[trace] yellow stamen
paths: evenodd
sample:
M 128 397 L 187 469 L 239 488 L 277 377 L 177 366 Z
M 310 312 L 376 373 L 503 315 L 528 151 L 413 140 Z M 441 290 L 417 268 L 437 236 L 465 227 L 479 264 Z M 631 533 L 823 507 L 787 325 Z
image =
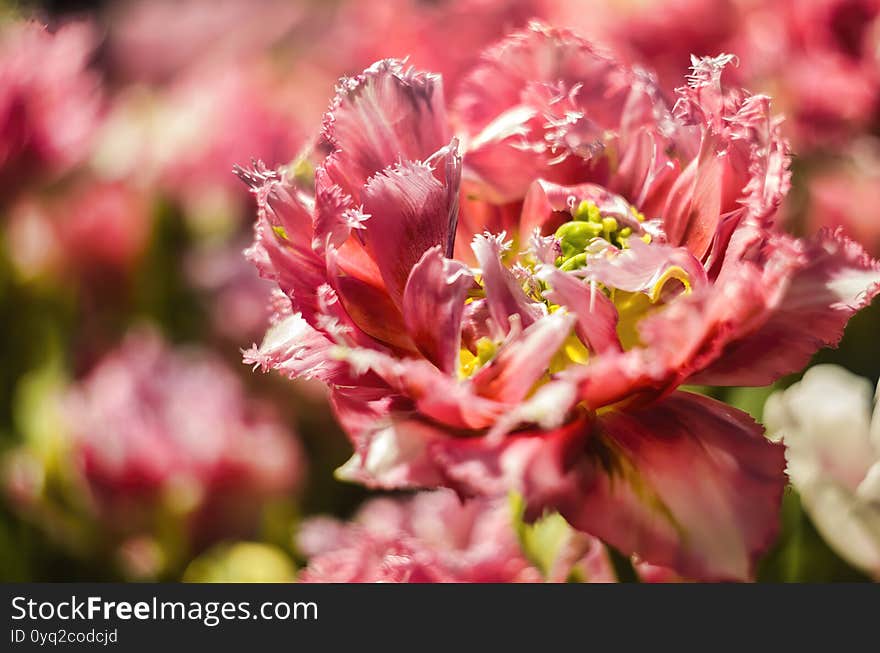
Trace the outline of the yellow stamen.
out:
M 551 360 L 548 373 L 553 374 L 558 373 L 573 364 L 580 365 L 587 364 L 591 353 L 575 334 L 571 333 L 568 337 L 560 349 Z
M 601 221 L 601 216 L 599 208 L 594 202 L 587 200 L 582 200 L 574 212 L 573 219 L 577 221 L 595 222 L 597 223 Z
M 674 279 L 679 281 L 684 285 L 685 293 L 690 293 L 691 287 L 688 274 L 684 269 L 679 266 L 670 266 L 662 274 L 651 290 L 649 296 L 652 303 L 659 301 L 662 291 L 666 283 Z
M 463 380 L 471 376 L 493 358 L 497 351 L 497 346 L 495 342 L 486 337 L 482 337 L 476 341 L 476 347 L 477 351 L 476 355 L 466 348 L 460 350 L 459 360 L 460 364 L 459 369 L 459 378 Z
M 616 219 L 612 217 L 607 217 L 602 219 L 602 228 L 606 235 L 606 238 L 609 238 L 612 233 L 618 230 L 618 224 Z
M 636 209 L 636 207 L 631 205 L 630 207 L 630 211 L 635 218 L 636 218 L 639 223 L 644 222 L 646 218 L 643 214 Z

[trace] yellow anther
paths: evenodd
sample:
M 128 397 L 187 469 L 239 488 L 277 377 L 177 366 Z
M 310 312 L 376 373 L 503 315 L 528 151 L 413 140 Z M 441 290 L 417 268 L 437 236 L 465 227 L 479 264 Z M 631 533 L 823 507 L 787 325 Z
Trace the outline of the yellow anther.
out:
M 466 348 L 461 348 L 459 356 L 459 378 L 464 379 L 471 376 L 494 357 L 497 351 L 497 346 L 495 342 L 486 337 L 482 337 L 476 341 L 476 347 L 477 351 L 476 355 Z
M 602 227 L 604 232 L 609 235 L 618 230 L 618 224 L 615 218 L 611 217 L 607 217 L 602 219 Z
M 631 205 L 630 207 L 630 211 L 635 218 L 636 218 L 639 223 L 644 222 L 646 218 L 643 214 L 636 209 L 636 207 Z
M 578 221 L 601 222 L 601 215 L 598 207 L 594 202 L 587 200 L 582 200 L 574 211 L 573 218 Z
M 685 293 L 690 293 L 691 287 L 689 277 L 686 271 L 679 266 L 671 266 L 666 269 L 652 288 L 649 297 L 652 303 L 659 301 L 662 291 L 666 283 L 674 279 L 679 281 L 684 285 Z
M 583 365 L 589 363 L 590 352 L 575 334 L 571 333 L 568 337 L 561 348 L 552 358 L 549 367 L 550 374 L 558 373 L 573 364 Z

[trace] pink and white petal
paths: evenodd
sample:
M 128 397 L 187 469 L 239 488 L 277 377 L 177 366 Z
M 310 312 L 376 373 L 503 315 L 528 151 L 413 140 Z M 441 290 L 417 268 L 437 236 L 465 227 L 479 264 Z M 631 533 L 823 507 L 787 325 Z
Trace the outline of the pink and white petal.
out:
M 575 197 L 571 187 L 565 187 L 539 179 L 532 183 L 524 199 L 519 228 L 520 234 L 531 234 L 537 231 L 541 235 L 553 234 L 559 226 L 571 219 L 569 197 Z
M 335 151 L 323 165 L 333 182 L 354 198 L 358 198 L 360 190 L 371 176 L 402 160 L 425 160 L 448 143 L 450 139 L 441 79 L 436 75 L 416 71 L 397 60 L 384 60 L 376 63 L 356 77 L 340 80 L 336 97 L 324 118 L 323 137 Z
M 432 168 L 428 164 L 406 161 L 386 169 L 371 178 L 364 188 L 364 211 L 371 216 L 366 222 L 362 233 L 366 248 L 377 265 L 391 297 L 397 305 L 401 305 L 405 286 L 413 267 L 427 250 L 436 246 L 446 247 L 450 237 L 451 212 L 457 210 L 457 206 L 450 206 L 450 196 L 448 190 L 434 175 Z
M 298 582 L 307 583 L 428 583 L 455 582 L 454 578 L 437 558 L 435 553 L 412 538 L 402 537 L 386 538 L 375 535 L 362 528 L 349 528 L 353 531 L 349 536 L 351 541 L 347 546 L 320 554 L 312 558 L 298 578 Z
M 553 380 L 541 386 L 529 397 L 500 416 L 487 433 L 486 438 L 489 442 L 498 441 L 512 431 L 524 425 L 533 425 L 545 431 L 559 428 L 567 421 L 572 409 L 579 400 L 577 386 L 569 380 Z
M 599 53 L 593 46 L 570 31 L 552 28 L 535 22 L 526 29 L 509 36 L 485 52 L 481 62 L 463 82 L 455 104 L 457 115 L 468 133 L 472 135 L 486 128 L 501 113 L 521 105 L 524 94 L 536 91 L 538 86 L 549 87 L 560 84 L 568 90 L 578 84 L 583 91 L 576 95 L 589 105 L 590 119 L 606 126 L 621 119 L 631 85 L 631 76 L 613 60 Z M 535 87 L 529 88 L 529 83 L 535 83 Z
M 461 346 L 475 353 L 478 339 L 486 337 L 494 341 L 499 341 L 503 339 L 505 334 L 495 323 L 491 316 L 487 299 L 476 299 L 465 305 L 462 321 L 461 334 Z
M 254 244 L 244 253 L 256 266 L 261 276 L 276 281 L 283 292 L 292 300 L 295 310 L 301 313 L 313 326 L 319 309 L 316 290 L 327 281 L 327 277 L 324 264 L 311 248 L 312 232 L 310 212 L 278 172 L 267 170 L 261 163 L 251 170 L 236 169 L 237 174 L 250 186 L 256 198 L 258 213 Z
M 330 404 L 337 419 L 353 442 L 361 442 L 364 434 L 372 431 L 377 423 L 386 423 L 392 411 L 398 407 L 401 399 L 393 394 L 387 383 L 377 375 L 367 372 L 357 374 L 353 371 L 352 376 L 356 379 L 356 383 L 330 387 Z
M 507 404 L 516 404 L 523 400 L 542 376 L 546 374 L 552 359 L 558 352 L 571 333 L 576 320 L 575 316 L 561 310 L 542 318 L 520 333 L 510 338 L 504 343 L 495 357 L 470 378 L 475 394 Z
M 566 369 L 561 375 L 579 384 L 581 400 L 594 411 L 624 400 L 629 404 L 644 404 L 668 393 L 695 373 L 715 361 L 723 348 L 736 334 L 737 328 L 763 318 L 769 290 L 763 286 L 760 272 L 751 266 L 739 266 L 736 276 L 720 286 L 703 288 L 678 298 L 638 322 L 639 345 L 622 352 L 609 350 L 586 365 Z
M 431 443 L 430 454 L 443 473 L 447 485 L 463 496 L 498 497 L 508 495 L 511 490 L 521 491 L 524 475 L 532 460 L 545 452 L 545 440 L 539 436 L 529 436 L 511 435 L 499 441 L 480 437 L 439 439 Z
M 455 375 L 458 369 L 461 343 L 461 323 L 468 291 L 474 284 L 473 276 L 467 266 L 444 257 L 439 246 L 434 246 L 426 252 L 412 270 L 404 292 L 403 301 L 404 318 L 410 337 L 424 356 L 445 373 Z
M 752 216 L 762 219 L 772 216 L 790 189 L 791 183 L 790 161 L 791 157 L 790 146 L 782 134 L 782 125 L 781 118 L 772 116 L 769 97 L 761 95 L 746 97 L 736 115 L 729 120 L 737 139 L 743 141 L 751 146 L 748 174 L 748 183 L 743 187 L 735 189 L 746 196 L 746 205 Z
M 356 443 L 354 455 L 335 472 L 336 477 L 342 480 L 360 483 L 372 488 L 392 489 L 412 487 L 435 487 L 443 483 L 442 476 L 428 452 L 431 443 L 446 436 L 444 430 L 416 420 L 392 417 L 376 426 L 373 430 L 363 433 Z
M 687 247 L 695 257 L 701 259 L 711 243 L 718 225 L 721 213 L 723 179 L 725 171 L 725 157 L 716 151 L 714 138 L 707 136 L 702 142 L 699 156 L 692 161 L 677 179 L 671 188 L 663 212 L 663 220 L 664 230 L 670 243 L 674 245 Z
M 643 126 L 634 132 L 631 137 L 625 144 L 621 143 L 621 158 L 620 163 L 609 183 L 610 190 L 626 198 L 645 215 L 651 217 L 661 215 L 671 186 L 681 173 L 680 163 L 667 155 L 664 150 L 668 145 L 668 140 L 660 134 L 656 126 Z
M 551 234 L 563 223 L 571 220 L 571 215 L 580 202 L 585 200 L 595 203 L 605 217 L 615 217 L 622 226 L 638 227 L 638 223 L 630 211 L 630 204 L 621 196 L 610 192 L 604 187 L 589 183 L 564 186 L 544 180 L 537 180 L 531 185 L 525 198 L 519 230 L 521 234 L 531 234 L 538 228 L 543 235 Z
M 298 527 L 296 537 L 296 545 L 299 552 L 308 558 L 331 552 L 338 549 L 355 545 L 356 541 L 356 536 L 352 529 L 347 527 L 345 523 L 328 516 L 315 516 L 307 519 Z
M 711 171 L 720 163 L 721 179 L 720 187 L 715 189 L 711 183 L 704 186 L 705 191 L 712 190 L 703 196 L 714 204 L 716 195 L 720 195 L 720 214 L 726 214 L 744 205 L 753 217 L 762 221 L 770 221 L 790 186 L 790 153 L 788 144 L 781 134 L 781 119 L 772 116 L 769 97 L 751 94 L 740 89 L 727 87 L 722 82 L 723 69 L 735 59 L 731 54 L 715 57 L 692 58 L 693 70 L 688 86 L 678 89 L 679 99 L 675 108 L 676 115 L 684 124 L 699 127 L 703 136 L 699 160 L 701 166 L 712 158 Z M 678 215 L 670 221 L 680 223 L 671 231 L 678 236 L 685 221 L 683 212 L 673 210 L 666 213 Z M 690 242 L 698 243 L 703 240 L 698 233 L 688 235 L 689 225 L 684 234 Z M 699 174 L 695 174 L 694 200 L 698 197 Z M 682 197 L 678 195 L 677 199 L 680 210 Z
M 618 129 L 631 87 L 627 74 L 613 61 L 599 54 L 587 43 L 570 32 L 534 23 L 526 30 L 513 34 L 485 53 L 482 61 L 463 82 L 455 106 L 458 120 L 468 138 L 465 176 L 477 181 L 481 195 L 499 204 L 522 199 L 534 179 L 543 178 L 564 183 L 586 178 L 604 181 L 609 170 L 598 155 L 604 151 L 604 134 Z
M 466 180 L 462 184 L 461 201 L 461 208 L 455 244 L 455 258 L 470 263 L 474 262 L 472 247 L 473 238 L 477 235 L 487 233 L 497 234 L 502 232 L 527 237 L 520 227 L 522 219 L 522 206 L 520 202 L 515 202 L 502 205 L 493 204 L 480 199 L 473 183 Z
M 692 72 L 688 77 L 687 85 L 676 89 L 678 98 L 673 111 L 677 118 L 686 124 L 704 125 L 714 133 L 723 132 L 728 111 L 732 98 L 728 97 L 722 84 L 722 77 L 725 67 L 735 61 L 736 56 L 728 54 L 721 54 L 715 57 L 707 56 L 703 57 L 691 56 Z
M 309 325 L 300 314 L 292 314 L 268 329 L 262 343 L 243 352 L 243 363 L 261 367 L 264 372 L 274 369 L 290 378 L 316 378 L 328 384 L 343 383 L 349 382 L 348 367 L 332 355 L 332 349 L 336 346 L 329 339 Z
M 509 332 L 511 325 L 510 318 L 517 315 L 522 327 L 526 328 L 544 315 L 544 309 L 542 305 L 529 299 L 509 269 L 502 264 L 502 257 L 508 246 L 504 242 L 504 234 L 497 236 L 486 234 L 476 236 L 473 241 L 472 248 L 480 267 L 481 275 L 490 314 L 496 325 L 503 333 Z
M 609 249 L 606 255 L 592 258 L 587 269 L 590 278 L 602 283 L 607 287 L 632 292 L 642 292 L 650 294 L 655 291 L 658 283 L 667 271 L 677 267 L 684 271 L 693 290 L 701 290 L 707 283 L 705 270 L 698 260 L 685 247 L 676 247 L 659 243 L 646 244 L 637 238 L 631 238 L 629 249 L 623 250 Z
M 544 293 L 548 300 L 565 307 L 577 317 L 576 332 L 581 341 L 593 351 L 599 353 L 610 351 L 623 351 L 617 331 L 618 313 L 613 303 L 602 291 L 571 274 L 562 271 L 555 267 L 546 265 L 539 272 L 539 277 L 550 285 L 551 289 Z
M 345 194 L 339 186 L 321 179 L 327 175 L 320 167 L 316 173 L 314 208 L 314 216 L 312 221 L 313 239 L 312 246 L 318 254 L 323 254 L 328 244 L 338 249 L 344 244 L 353 228 L 358 228 L 362 226 L 361 221 L 355 219 L 355 214 L 361 215 L 353 207 L 351 197 Z
M 381 378 L 400 399 L 405 399 L 423 415 L 449 428 L 469 430 L 486 429 L 508 408 L 497 401 L 481 397 L 475 393 L 470 383 L 463 382 L 441 371 L 434 365 L 423 359 L 398 359 L 374 350 L 341 348 L 336 354 L 348 362 L 357 373 L 371 373 Z
M 610 412 L 600 417 L 593 427 L 584 458 L 575 464 L 579 471 L 569 479 L 573 493 L 554 497 L 555 505 L 573 526 L 599 537 L 627 555 L 636 554 L 646 562 L 671 568 L 688 577 L 710 580 L 750 580 L 759 557 L 772 544 L 778 529 L 778 516 L 784 484 L 784 448 L 765 439 L 762 428 L 744 413 L 704 396 L 675 392 L 662 402 L 635 412 Z
M 801 262 L 789 279 L 783 279 L 775 302 L 768 306 L 765 321 L 746 335 L 734 339 L 723 349 L 717 361 L 693 377 L 693 382 L 714 385 L 766 385 L 785 375 L 803 368 L 815 352 L 823 347 L 837 345 L 850 317 L 870 303 L 880 290 L 880 262 L 869 257 L 862 247 L 838 231 L 824 231 L 811 241 L 780 240 L 783 246 L 788 245 Z
M 342 305 L 354 324 L 367 335 L 379 342 L 404 352 L 416 352 L 415 345 L 409 337 L 400 310 L 385 291 L 351 276 L 340 275 L 333 278 L 332 282 Z

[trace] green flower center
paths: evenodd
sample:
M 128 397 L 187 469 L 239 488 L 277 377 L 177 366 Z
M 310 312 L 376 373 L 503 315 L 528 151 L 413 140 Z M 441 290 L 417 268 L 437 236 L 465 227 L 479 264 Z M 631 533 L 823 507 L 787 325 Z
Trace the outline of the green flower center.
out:
M 645 216 L 634 207 L 622 201 L 609 203 L 606 211 L 590 200 L 582 200 L 570 209 L 571 219 L 560 226 L 553 235 L 559 242 L 561 251 L 554 264 L 564 273 L 586 268 L 599 257 L 610 256 L 631 248 L 632 239 L 637 238 L 650 245 L 653 236 L 645 227 Z M 691 291 L 691 279 L 684 269 L 676 265 L 671 265 L 655 278 L 649 288 L 638 291 L 628 291 L 594 282 L 594 292 L 600 292 L 610 299 L 618 313 L 617 334 L 624 351 L 641 345 L 638 324 L 677 294 L 667 292 L 670 283 L 679 285 L 685 295 Z M 552 358 L 547 371 L 549 376 L 573 365 L 587 365 L 596 354 L 588 349 L 573 331 Z M 463 380 L 472 376 L 495 357 L 501 344 L 484 337 L 477 341 L 473 350 L 463 347 L 460 352 L 459 378 Z M 532 276 L 522 284 L 526 295 L 534 301 L 543 302 L 550 313 L 564 309 L 546 298 L 546 292 L 551 289 L 549 283 Z M 508 264 L 515 264 L 534 272 L 539 264 L 532 253 L 517 255 Z M 480 287 L 467 301 L 484 296 Z M 590 292 L 586 283 L 583 291 Z
M 572 213 L 572 220 L 563 224 L 557 229 L 555 236 L 559 241 L 563 252 L 556 262 L 557 266 L 566 271 L 582 268 L 587 264 L 588 246 L 596 240 L 600 239 L 619 249 L 629 249 L 629 240 L 634 234 L 633 226 L 622 226 L 617 218 L 610 216 L 603 216 L 598 206 L 592 201 L 582 200 Z M 639 225 L 645 220 L 644 216 L 633 207 L 629 207 L 634 223 Z M 651 243 L 651 235 L 647 233 L 640 233 L 635 235 L 647 243 Z

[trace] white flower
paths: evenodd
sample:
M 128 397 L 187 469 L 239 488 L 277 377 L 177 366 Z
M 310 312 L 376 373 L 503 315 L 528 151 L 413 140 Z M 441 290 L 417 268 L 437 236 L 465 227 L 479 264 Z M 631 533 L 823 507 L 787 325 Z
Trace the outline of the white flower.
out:
M 849 563 L 880 579 L 880 410 L 876 410 L 877 398 L 869 381 L 835 365 L 820 365 L 808 370 L 801 381 L 769 398 L 765 407 L 764 420 L 770 435 L 781 437 L 786 447 L 787 471 L 792 483 L 801 495 L 803 505 L 824 538 Z

